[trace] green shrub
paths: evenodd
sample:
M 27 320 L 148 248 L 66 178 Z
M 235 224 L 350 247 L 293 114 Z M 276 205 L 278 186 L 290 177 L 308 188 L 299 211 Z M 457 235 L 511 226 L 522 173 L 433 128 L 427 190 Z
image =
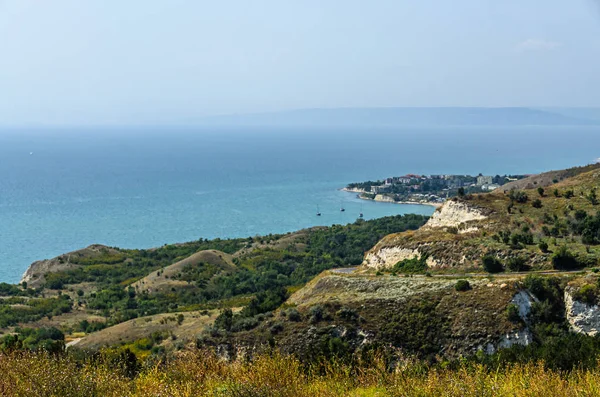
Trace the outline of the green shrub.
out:
M 568 270 L 580 268 L 581 266 L 579 262 L 575 256 L 569 251 L 567 247 L 563 245 L 556 251 L 552 257 L 552 264 L 555 269 L 564 270 Z
M 538 245 L 538 247 L 543 253 L 547 253 L 549 248 L 547 243 L 544 241 L 540 241 Z
M 528 195 L 524 192 L 522 191 L 512 190 L 509 195 L 509 198 L 513 201 L 517 202 L 518 203 L 526 203 L 528 200 Z
M 310 320 L 309 318 L 310 323 L 316 323 L 320 321 L 324 318 L 324 310 L 322 306 L 320 305 L 314 305 L 316 306 L 312 306 L 309 310 Z
M 519 322 L 521 319 L 519 312 L 519 309 L 517 305 L 511 303 L 511 304 L 508 305 L 506 310 L 509 321 L 514 322 Z
M 284 328 L 284 326 L 282 322 L 275 322 L 269 329 L 270 333 L 274 335 L 280 333 Z
M 393 272 L 400 273 L 410 274 L 419 273 L 423 273 L 427 270 L 427 266 L 426 261 L 427 257 L 423 255 L 423 256 L 403 260 L 396 263 L 392 270 Z
M 287 316 L 290 321 L 297 322 L 301 321 L 301 316 L 297 309 L 295 308 L 288 309 Z
M 512 257 L 508 259 L 506 263 L 506 267 L 511 271 L 515 272 L 519 272 L 528 270 L 528 267 L 524 258 L 520 257 Z
M 532 206 L 535 208 L 542 208 L 543 204 L 542 206 L 542 201 L 539 199 L 535 199 L 534 201 L 533 199 Z
M 227 308 L 227 309 L 222 310 L 215 320 L 214 324 L 215 328 L 219 329 L 223 329 L 227 331 L 231 330 L 231 329 L 233 325 L 233 313 L 231 309 Z
M 590 305 L 593 305 L 597 303 L 598 295 L 599 291 L 597 286 L 593 284 L 586 284 L 581 287 L 573 294 L 573 298 L 578 301 L 580 301 Z
M 586 199 L 593 205 L 595 206 L 599 204 L 598 198 L 596 193 L 596 189 L 594 188 L 586 195 Z
M 354 309 L 343 307 L 335 314 L 339 317 L 345 320 L 349 321 L 353 321 L 357 319 L 359 317 L 357 313 Z
M 455 285 L 454 287 L 456 291 L 466 291 L 471 289 L 471 287 L 470 283 L 466 280 L 458 280 Z
M 485 255 L 482 259 L 482 263 L 484 270 L 488 272 L 489 273 L 498 273 L 503 271 L 504 269 L 502 263 L 496 257 L 489 255 Z
M 568 199 L 569 199 L 573 197 L 574 197 L 574 191 L 570 189 L 566 191 L 565 190 L 564 197 Z

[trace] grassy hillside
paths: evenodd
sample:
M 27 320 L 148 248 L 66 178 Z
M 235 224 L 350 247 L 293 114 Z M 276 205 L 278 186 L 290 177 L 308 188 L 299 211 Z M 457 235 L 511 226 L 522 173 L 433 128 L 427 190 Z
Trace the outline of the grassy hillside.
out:
M 73 340 L 69 343 L 69 347 L 75 347 L 79 349 L 89 349 L 96 350 L 102 347 L 119 346 L 124 346 L 130 349 L 142 359 L 153 352 L 157 353 L 168 348 L 172 348 L 177 344 L 180 348 L 190 342 L 195 342 L 196 336 L 202 332 L 204 328 L 213 323 L 219 312 L 215 310 L 166 313 L 133 319 Z
M 0 284 L 0 333 L 18 333 L 22 339 L 28 338 L 26 328 L 57 328 L 71 339 L 98 332 L 116 325 L 132 320 L 167 313 L 172 317 L 182 312 L 195 312 L 220 308 L 231 308 L 249 305 L 245 313 L 252 316 L 275 309 L 295 290 L 325 269 L 360 264 L 365 251 L 387 234 L 420 227 L 428 218 L 415 215 L 406 215 L 367 221 L 360 220 L 353 224 L 314 228 L 294 233 L 227 240 L 200 240 L 183 244 L 169 245 L 149 250 L 126 250 L 101 246 L 94 246 L 35 265 L 35 286 Z M 146 334 L 139 329 L 140 338 Z
M 203 250 L 192 255 L 182 260 L 151 273 L 130 285 L 138 292 L 146 291 L 150 293 L 163 292 L 173 289 L 186 288 L 190 286 L 189 280 L 194 277 L 195 273 L 202 272 L 206 273 L 206 277 L 210 278 L 222 272 L 234 272 L 236 267 L 233 263 L 231 255 L 217 250 Z

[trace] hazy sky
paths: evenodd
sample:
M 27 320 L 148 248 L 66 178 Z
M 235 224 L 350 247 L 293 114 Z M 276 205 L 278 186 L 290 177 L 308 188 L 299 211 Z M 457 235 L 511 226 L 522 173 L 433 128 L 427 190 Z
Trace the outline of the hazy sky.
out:
M 121 124 L 187 122 L 205 115 L 314 107 L 385 106 L 600 106 L 600 4 L 593 0 L 223 0 L 0 0 L 0 124 Z

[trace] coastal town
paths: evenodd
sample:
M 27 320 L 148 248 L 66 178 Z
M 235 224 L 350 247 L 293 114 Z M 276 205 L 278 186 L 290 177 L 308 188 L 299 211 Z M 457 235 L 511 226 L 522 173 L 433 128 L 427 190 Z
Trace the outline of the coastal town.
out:
M 506 183 L 527 177 L 529 175 L 497 175 L 493 176 L 480 174 L 475 176 L 467 175 L 429 175 L 407 174 L 402 176 L 390 177 L 383 180 L 361 182 L 348 184 L 343 190 L 358 193 L 358 197 L 362 199 L 396 203 L 410 203 L 436 205 L 440 205 L 447 199 L 455 196 L 475 193 L 490 192 Z

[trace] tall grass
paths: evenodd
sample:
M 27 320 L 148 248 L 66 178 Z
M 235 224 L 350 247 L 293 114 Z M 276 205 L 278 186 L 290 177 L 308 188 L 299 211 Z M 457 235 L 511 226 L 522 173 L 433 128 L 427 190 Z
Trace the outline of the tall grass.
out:
M 324 363 L 307 368 L 294 357 L 277 354 L 257 356 L 254 360 L 227 362 L 208 352 L 184 352 L 175 359 L 142 368 L 139 373 L 129 376 L 123 367 L 113 361 L 100 359 L 79 362 L 67 356 L 57 357 L 39 353 L 17 353 L 0 355 L 0 395 L 5 396 L 171 396 L 175 397 L 208 396 L 214 397 L 223 396 L 249 397 L 254 396 L 308 397 L 351 396 L 540 396 L 600 396 L 600 370 L 574 370 L 570 372 L 559 373 L 546 369 L 542 364 L 516 364 L 496 371 L 481 365 L 469 365 L 454 369 L 424 369 L 417 364 L 400 365 L 395 371 L 387 371 L 382 360 L 373 360 L 367 365 L 351 365 L 340 363 Z

